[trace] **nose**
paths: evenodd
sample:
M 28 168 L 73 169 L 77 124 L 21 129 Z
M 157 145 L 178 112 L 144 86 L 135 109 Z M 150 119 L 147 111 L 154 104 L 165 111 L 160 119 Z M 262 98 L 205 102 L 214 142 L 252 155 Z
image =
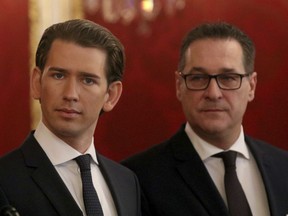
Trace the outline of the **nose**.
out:
M 63 94 L 63 99 L 69 101 L 78 101 L 79 99 L 79 88 L 77 84 L 77 80 L 71 78 L 67 80 L 66 81 L 64 85 Z
M 204 93 L 205 97 L 206 98 L 212 100 L 214 100 L 222 98 L 222 92 L 217 83 L 217 82 L 216 78 L 212 78 L 210 81 L 210 82 L 207 88 Z

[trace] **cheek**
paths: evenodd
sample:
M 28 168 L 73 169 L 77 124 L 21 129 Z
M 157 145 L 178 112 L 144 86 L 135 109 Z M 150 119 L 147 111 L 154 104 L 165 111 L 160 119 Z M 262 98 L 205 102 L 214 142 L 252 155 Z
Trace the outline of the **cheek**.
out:
M 96 113 L 101 110 L 104 105 L 104 104 L 106 100 L 104 96 L 103 95 L 101 96 L 96 97 L 94 93 L 93 95 L 89 96 L 90 97 L 85 96 L 85 98 L 81 97 L 83 98 L 80 97 L 80 103 L 84 104 L 83 105 L 83 107 L 85 107 L 89 108 L 91 113 L 95 112 Z
M 198 95 L 192 95 L 194 96 L 187 94 L 183 94 L 181 98 L 181 102 L 184 112 L 186 112 L 186 114 L 190 113 L 191 114 L 197 110 L 197 108 L 200 104 L 200 99 L 196 96 Z
M 56 101 L 56 98 L 59 98 L 61 90 L 58 88 L 52 88 L 47 86 L 43 86 L 41 89 L 40 94 L 41 99 L 51 103 L 51 102 Z
M 239 95 L 235 95 L 229 98 L 230 99 L 229 102 L 232 109 L 236 113 L 238 113 L 238 115 L 243 116 L 246 110 L 249 99 L 248 94 L 241 94 Z

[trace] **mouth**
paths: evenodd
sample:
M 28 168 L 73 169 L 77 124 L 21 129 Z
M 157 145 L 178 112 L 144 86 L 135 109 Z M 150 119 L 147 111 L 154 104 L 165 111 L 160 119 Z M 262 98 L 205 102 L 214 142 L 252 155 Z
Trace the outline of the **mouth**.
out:
M 73 118 L 80 115 L 81 113 L 81 112 L 75 109 L 63 108 L 59 108 L 61 109 L 56 109 L 56 113 L 57 111 L 62 117 L 67 118 Z
M 214 114 L 218 113 L 222 113 L 227 111 L 227 109 L 219 107 L 205 107 L 200 110 L 202 113 L 212 113 L 210 114 L 216 113 Z
M 202 112 L 224 112 L 224 110 L 222 109 L 203 109 Z

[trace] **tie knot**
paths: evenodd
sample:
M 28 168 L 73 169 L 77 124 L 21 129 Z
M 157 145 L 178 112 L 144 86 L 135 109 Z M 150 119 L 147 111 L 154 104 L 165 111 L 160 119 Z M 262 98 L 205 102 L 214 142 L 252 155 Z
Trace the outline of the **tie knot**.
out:
M 237 152 L 233 151 L 225 151 L 227 152 L 222 152 L 214 155 L 214 157 L 217 157 L 222 158 L 222 159 L 224 163 L 225 168 L 231 167 L 235 167 L 236 158 L 237 156 Z
M 75 159 L 77 163 L 80 168 L 80 171 L 86 171 L 88 170 L 89 172 L 90 168 L 90 155 L 88 154 L 83 155 L 79 156 L 76 158 Z

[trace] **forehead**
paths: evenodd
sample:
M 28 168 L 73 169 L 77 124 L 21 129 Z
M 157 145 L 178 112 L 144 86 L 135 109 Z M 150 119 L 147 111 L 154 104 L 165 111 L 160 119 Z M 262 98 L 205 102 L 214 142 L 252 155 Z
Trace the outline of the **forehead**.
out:
M 185 54 L 186 63 L 185 67 L 191 67 L 191 66 L 208 68 L 214 69 L 218 69 L 219 67 L 228 68 L 233 68 L 237 67 L 237 70 L 244 70 L 243 57 L 243 53 L 242 48 L 239 42 L 234 39 L 212 39 L 203 39 L 197 40 L 191 43 L 188 48 Z
M 48 54 L 46 63 L 45 67 L 60 67 L 64 68 L 68 70 L 74 70 L 95 71 L 104 71 L 105 67 L 107 54 L 103 49 L 92 47 L 84 47 L 73 42 L 64 41 L 57 39 L 52 43 L 50 50 Z
M 83 51 L 82 53 L 81 50 L 88 53 L 95 52 L 101 53 L 100 52 L 107 54 L 106 53 L 106 51 L 102 48 L 99 46 L 85 46 L 73 41 L 66 40 L 60 39 L 55 39 L 51 44 L 50 50 L 48 51 L 48 55 L 52 52 L 59 52 L 59 51 L 63 52 L 67 51 L 67 53 L 71 53 L 69 52 L 72 51 L 77 50 L 82 55 Z
M 203 52 L 208 52 L 208 53 L 212 51 L 224 51 L 227 53 L 231 53 L 233 52 L 238 53 L 238 52 L 242 54 L 242 48 L 239 42 L 236 40 L 232 38 L 224 38 L 226 39 L 218 38 L 206 38 L 204 39 L 199 39 L 190 43 L 190 44 L 186 52 L 186 55 L 190 53 L 189 52 L 193 51 L 193 53 L 201 54 Z

